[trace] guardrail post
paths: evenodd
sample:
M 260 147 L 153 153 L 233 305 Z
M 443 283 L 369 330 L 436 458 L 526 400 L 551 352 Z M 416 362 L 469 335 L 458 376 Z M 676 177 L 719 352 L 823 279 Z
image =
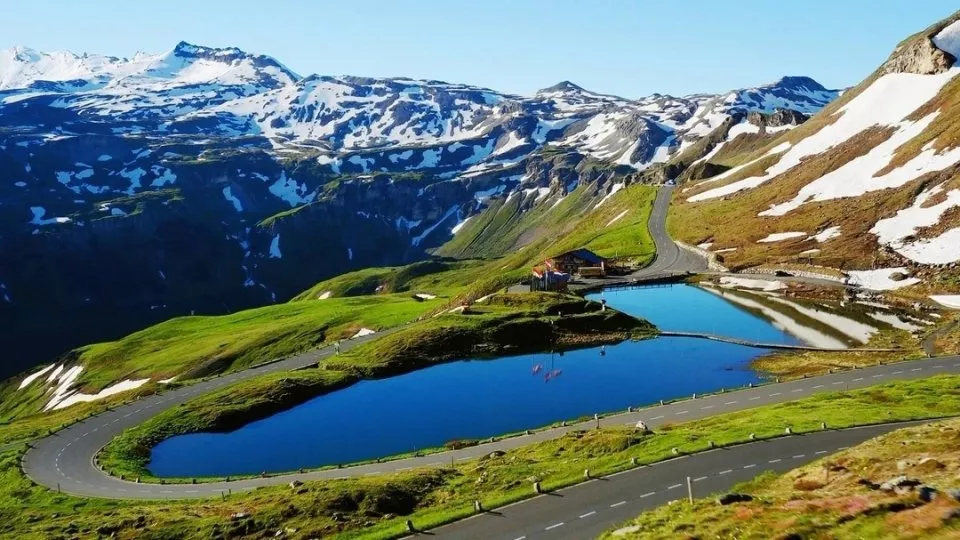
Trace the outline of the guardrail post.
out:
M 589 479 L 591 478 L 589 469 L 587 468 L 585 469 L 584 470 L 583 476 L 585 479 Z
M 693 504 L 693 499 L 692 484 L 691 477 L 687 476 L 688 498 L 690 504 Z
M 481 513 L 484 511 L 481 502 L 482 501 L 476 500 L 474 502 L 474 508 L 476 513 Z
M 536 494 L 541 494 L 542 492 L 541 485 L 539 481 L 533 483 L 533 489 Z
M 416 529 L 412 521 L 413 520 L 408 519 L 407 521 L 406 519 L 406 527 L 408 532 L 416 532 Z

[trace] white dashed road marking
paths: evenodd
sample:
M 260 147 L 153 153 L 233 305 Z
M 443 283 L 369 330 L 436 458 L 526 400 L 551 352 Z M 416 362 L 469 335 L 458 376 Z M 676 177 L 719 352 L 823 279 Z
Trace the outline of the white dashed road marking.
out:
M 590 512 L 580 515 L 579 518 L 582 519 L 596 514 L 596 511 L 590 511 Z

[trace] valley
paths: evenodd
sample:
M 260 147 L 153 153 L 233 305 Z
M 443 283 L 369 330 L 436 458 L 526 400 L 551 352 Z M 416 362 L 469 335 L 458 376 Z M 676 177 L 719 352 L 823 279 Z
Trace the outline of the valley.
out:
M 627 98 L 590 91 L 567 80 L 525 95 L 424 78 L 300 75 L 275 58 L 234 48 L 179 43 L 167 52 L 123 57 L 15 48 L 0 51 L 0 332 L 7 344 L 0 396 L 0 535 L 21 538 L 504 538 L 813 538 L 840 537 L 952 538 L 960 528 L 956 436 L 960 414 L 960 183 L 956 130 L 960 67 L 959 11 L 906 38 L 858 85 L 832 90 L 803 75 L 721 92 Z

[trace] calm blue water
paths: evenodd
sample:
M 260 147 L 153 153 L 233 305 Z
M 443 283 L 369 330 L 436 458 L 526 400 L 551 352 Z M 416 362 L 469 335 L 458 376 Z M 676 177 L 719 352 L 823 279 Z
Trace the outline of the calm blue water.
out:
M 799 339 L 773 326 L 765 319 L 743 310 L 712 293 L 692 285 L 675 285 L 666 287 L 654 287 L 639 289 L 614 289 L 586 296 L 596 302 L 606 298 L 608 305 L 626 313 L 647 319 L 655 324 L 660 330 L 701 332 L 767 343 L 790 344 L 802 344 Z
M 767 351 L 693 338 L 660 338 L 608 346 L 604 357 L 597 348 L 552 355 L 548 353 L 507 357 L 494 360 L 467 360 L 440 365 L 383 380 L 367 381 L 307 402 L 292 409 L 223 434 L 202 433 L 179 436 L 164 441 L 153 450 L 150 470 L 158 476 L 200 476 L 283 471 L 370 459 L 440 445 L 455 439 L 482 438 L 544 425 L 561 420 L 648 404 L 656 401 L 742 385 L 760 380 L 748 367 L 750 360 Z M 718 298 L 692 287 L 680 286 L 669 288 L 626 290 L 604 293 L 609 305 L 644 317 L 667 329 L 725 332 L 735 336 L 784 341 L 792 340 L 760 319 L 742 312 Z M 560 374 L 547 380 L 543 373 L 558 369 Z M 717 328 L 697 327 L 698 321 L 708 325 L 717 322 Z M 537 364 L 544 366 L 540 373 L 532 374 Z

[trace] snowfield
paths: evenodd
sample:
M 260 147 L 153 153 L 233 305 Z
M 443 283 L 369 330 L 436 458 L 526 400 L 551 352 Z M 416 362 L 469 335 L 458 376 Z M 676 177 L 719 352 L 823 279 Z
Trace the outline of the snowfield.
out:
M 782 241 L 790 239 L 802 237 L 807 236 L 807 233 L 801 232 L 784 232 L 780 233 L 773 233 L 764 238 L 756 241 L 759 243 L 770 243 Z
M 911 206 L 900 211 L 892 217 L 878 221 L 870 232 L 877 235 L 878 242 L 893 247 L 898 253 L 923 264 L 939 264 L 953 262 L 960 259 L 960 229 L 951 229 L 932 239 L 907 241 L 907 237 L 912 237 L 920 228 L 936 225 L 944 214 L 952 208 L 960 206 L 960 189 L 950 190 L 940 203 L 928 205 L 928 201 L 933 197 L 943 193 L 943 187 L 938 185 L 919 194 Z
M 929 297 L 936 302 L 947 307 L 955 309 L 960 309 L 960 295 L 933 295 Z
M 960 72 L 960 68 L 953 68 L 940 75 L 923 75 L 895 73 L 882 76 L 837 112 L 837 120 L 787 149 L 777 163 L 768 168 L 764 175 L 744 179 L 697 195 L 688 199 L 691 203 L 728 195 L 763 184 L 796 166 L 806 157 L 822 153 L 873 126 L 888 126 L 897 128 L 894 135 L 864 156 L 852 160 L 841 167 L 804 186 L 795 198 L 762 212 L 760 216 L 782 216 L 809 201 L 821 201 L 861 195 L 871 191 L 900 186 L 926 173 L 943 169 L 960 160 L 960 149 L 951 150 L 941 155 L 927 149 L 909 163 L 879 178 L 874 178 L 875 174 L 886 166 L 899 146 L 916 136 L 932 122 L 936 112 L 916 122 L 903 120 L 912 112 L 935 97 L 944 86 Z M 707 181 L 721 180 L 747 165 L 742 165 Z M 772 150 L 766 155 L 778 153 Z
M 892 279 L 893 274 L 899 273 L 907 275 L 908 271 L 904 266 L 899 268 L 891 268 L 860 271 L 848 271 L 849 279 L 849 283 L 863 288 L 880 291 L 892 290 L 901 288 L 921 282 L 916 278 L 906 278 L 899 281 Z

